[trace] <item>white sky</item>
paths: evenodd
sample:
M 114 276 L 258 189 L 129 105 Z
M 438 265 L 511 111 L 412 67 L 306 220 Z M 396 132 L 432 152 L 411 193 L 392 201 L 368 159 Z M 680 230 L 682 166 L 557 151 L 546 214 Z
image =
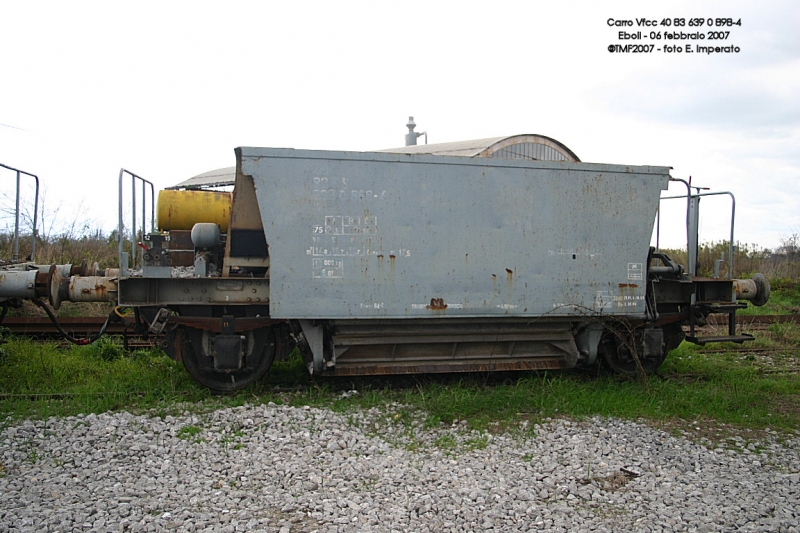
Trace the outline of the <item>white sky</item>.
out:
M 715 190 L 731 190 L 737 197 L 736 241 L 774 248 L 781 238 L 800 231 L 800 1 L 782 1 L 505 1 L 389 2 L 366 1 L 306 2 L 155 2 L 1 2 L 0 13 L 0 162 L 37 174 L 44 185 L 46 217 L 58 207 L 59 224 L 85 223 L 108 231 L 116 227 L 118 174 L 121 166 L 149 179 L 161 188 L 206 171 L 235 164 L 236 145 L 361 151 L 402 146 L 410 114 L 433 143 L 534 132 L 560 140 L 586 162 L 673 166 L 672 175 Z M 606 20 L 638 17 L 661 20 L 665 17 L 742 18 L 722 43 L 740 46 L 739 54 L 609 54 L 608 45 L 651 41 L 620 41 Z M 703 199 L 702 240 L 720 240 L 728 236 L 729 200 Z M 681 227 L 662 236 L 662 244 L 678 246 L 683 242 L 683 213 L 665 210 L 663 223 Z M 14 174 L 0 169 L 0 193 L 13 196 Z

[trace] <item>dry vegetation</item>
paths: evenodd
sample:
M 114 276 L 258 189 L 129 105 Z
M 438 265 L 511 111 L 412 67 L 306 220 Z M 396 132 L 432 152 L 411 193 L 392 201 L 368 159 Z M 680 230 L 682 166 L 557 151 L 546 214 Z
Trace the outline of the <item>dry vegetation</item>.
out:
M 37 238 L 34 260 L 38 264 L 80 264 L 84 259 L 90 264 L 97 262 L 101 268 L 117 267 L 117 249 L 116 232 L 106 236 L 100 229 L 89 233 L 74 234 L 70 232 L 45 238 Z M 0 259 L 7 260 L 13 256 L 13 232 L 1 232 L 0 237 Z M 19 256 L 22 261 L 31 255 L 31 235 L 21 235 L 19 245 Z
M 773 251 L 753 244 L 737 244 L 734 248 L 734 269 L 732 278 L 748 278 L 758 271 L 772 280 L 800 280 L 800 234 L 795 234 L 790 237 L 783 239 L 781 245 Z M 724 257 L 720 270 L 720 277 L 727 277 L 729 249 L 729 241 L 721 241 L 701 244 L 698 251 L 699 275 L 711 277 L 714 273 L 716 261 Z M 680 264 L 687 265 L 687 254 L 685 249 L 662 249 L 674 260 Z
M 90 230 L 86 228 L 77 231 L 74 226 L 60 234 L 37 238 L 35 259 L 38 264 L 80 264 L 84 259 L 90 264 L 97 262 L 101 268 L 117 267 L 117 231 L 106 234 L 100 230 Z M 753 244 L 737 244 L 734 249 L 734 278 L 747 278 L 760 271 L 771 280 L 800 280 L 800 234 L 794 234 L 790 237 L 784 238 L 780 246 L 773 251 Z M 721 277 L 727 277 L 729 245 L 727 241 L 703 243 L 698 251 L 699 275 L 710 276 L 714 275 L 716 261 L 724 257 L 720 272 Z M 13 254 L 13 231 L 0 231 L 0 260 L 8 260 Z M 19 255 L 22 260 L 31 254 L 31 237 L 29 233 L 20 237 Z M 679 264 L 686 264 L 686 249 L 661 249 Z

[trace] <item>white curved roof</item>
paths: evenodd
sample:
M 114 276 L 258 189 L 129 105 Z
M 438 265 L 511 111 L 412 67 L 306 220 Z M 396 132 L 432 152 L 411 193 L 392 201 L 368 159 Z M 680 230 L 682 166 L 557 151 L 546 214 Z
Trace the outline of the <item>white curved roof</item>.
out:
M 203 173 L 183 181 L 175 185 L 165 188 L 168 189 L 201 189 L 215 187 L 229 186 L 234 184 L 236 171 L 235 167 L 227 167 Z
M 565 145 L 554 139 L 539 134 L 522 134 L 512 136 L 496 137 L 456 142 L 408 146 L 383 150 L 379 152 L 477 157 L 495 157 L 509 159 L 522 159 L 552 161 L 563 161 L 580 162 L 579 158 Z
M 418 145 L 379 150 L 385 153 L 422 154 L 471 157 L 492 157 L 508 159 L 520 159 L 550 161 L 561 161 L 580 162 L 579 158 L 568 148 L 557 140 L 542 135 L 532 134 L 518 135 L 424 145 Z M 201 189 L 234 185 L 235 179 L 235 167 L 227 167 L 203 173 L 172 186 L 166 189 Z

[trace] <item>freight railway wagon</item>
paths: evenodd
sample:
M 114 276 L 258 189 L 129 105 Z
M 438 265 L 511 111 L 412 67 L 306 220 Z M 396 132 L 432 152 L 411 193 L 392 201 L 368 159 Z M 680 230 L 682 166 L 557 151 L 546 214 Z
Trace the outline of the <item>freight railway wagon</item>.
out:
M 198 381 L 215 390 L 235 390 L 263 377 L 275 359 L 298 347 L 313 375 L 351 375 L 567 368 L 595 364 L 600 356 L 620 373 L 653 372 L 685 336 L 683 325 L 688 325 L 692 342 L 751 339 L 731 328 L 730 336 L 695 338 L 693 328 L 713 312 L 735 313 L 745 299 L 764 304 L 770 288 L 763 275 L 747 280 L 698 278 L 649 246 L 661 194 L 670 183 L 669 168 L 582 163 L 560 143 L 541 136 L 519 136 L 494 143 L 495 150 L 461 151 L 458 143 L 368 153 L 259 148 L 236 148 L 235 186 L 232 193 L 197 190 L 162 191 L 159 207 L 159 231 L 146 236 L 138 253 L 122 253 L 119 276 L 85 278 L 61 276 L 55 267 L 46 283 L 55 306 L 62 300 L 108 299 L 137 310 L 137 319 L 154 333 L 166 334 L 161 346 Z M 537 144 L 552 151 L 550 160 L 527 158 L 509 149 Z

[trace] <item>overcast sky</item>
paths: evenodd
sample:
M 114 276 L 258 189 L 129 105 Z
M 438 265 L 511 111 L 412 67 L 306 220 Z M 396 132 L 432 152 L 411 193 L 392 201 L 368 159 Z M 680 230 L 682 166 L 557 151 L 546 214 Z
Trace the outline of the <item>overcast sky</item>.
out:
M 360 151 L 403 146 L 406 120 L 411 114 L 432 143 L 535 132 L 560 140 L 586 162 L 672 166 L 672 175 L 715 190 L 731 190 L 737 197 L 736 240 L 772 248 L 790 234 L 800 232 L 800 3 L 795 0 L 650 2 L 627 1 L 337 2 L 146 2 L 1 2 L 0 10 L 0 163 L 38 174 L 45 190 L 45 211 L 67 224 L 77 221 L 110 231 L 116 225 L 118 173 L 122 166 L 164 187 L 209 170 L 233 165 L 236 145 Z M 607 19 L 632 20 L 643 17 L 661 22 L 664 18 L 741 18 L 741 25 L 725 28 L 609 27 Z M 618 31 L 730 31 L 723 41 L 619 41 Z M 727 238 L 731 202 L 722 198 L 703 199 L 702 240 Z M 738 46 L 739 53 L 609 53 L 609 44 Z M 662 226 L 683 227 L 680 209 L 664 209 Z M 0 192 L 13 196 L 14 174 L 0 169 Z M 667 231 L 661 243 L 681 245 L 682 230 Z

